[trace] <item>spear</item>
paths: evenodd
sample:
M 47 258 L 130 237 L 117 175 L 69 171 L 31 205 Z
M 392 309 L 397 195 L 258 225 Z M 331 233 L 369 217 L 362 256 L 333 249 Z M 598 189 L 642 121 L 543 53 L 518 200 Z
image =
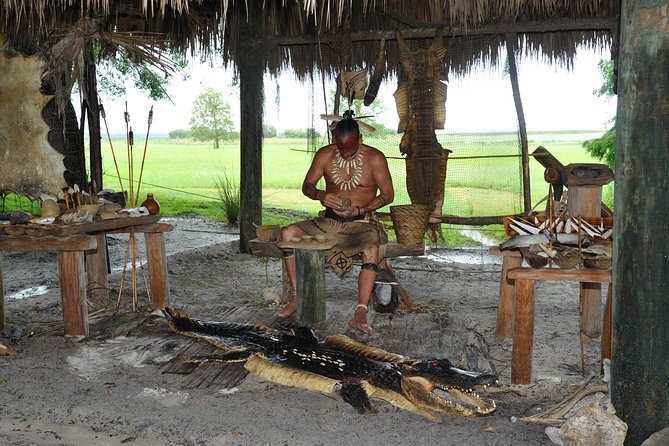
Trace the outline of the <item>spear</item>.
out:
M 141 165 L 139 178 L 137 186 L 137 197 L 139 197 L 139 193 L 141 185 L 144 166 L 148 143 L 149 135 L 149 131 L 152 123 L 153 117 L 153 107 L 152 105 L 148 117 L 148 124 L 143 153 Z
M 106 113 L 104 109 L 103 105 L 100 101 L 100 112 L 104 122 L 106 131 L 108 138 L 116 171 L 120 186 L 120 192 L 122 193 L 124 189 L 115 153 L 110 135 L 108 128 L 106 117 Z

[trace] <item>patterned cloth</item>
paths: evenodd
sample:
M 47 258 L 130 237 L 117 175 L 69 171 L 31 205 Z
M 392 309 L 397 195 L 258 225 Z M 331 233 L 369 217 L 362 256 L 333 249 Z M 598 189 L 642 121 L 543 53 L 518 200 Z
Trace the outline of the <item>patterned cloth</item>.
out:
M 305 233 L 312 236 L 321 235 L 327 235 L 328 239 L 337 241 L 336 245 L 329 250 L 325 251 L 325 258 L 333 267 L 338 274 L 342 276 L 351 269 L 353 264 L 352 257 L 362 252 L 367 256 L 371 255 L 371 247 L 375 245 L 379 246 L 379 256 L 378 263 L 381 263 L 385 256 L 388 239 L 386 233 L 378 222 L 371 218 L 349 222 L 341 222 L 325 217 L 319 217 L 312 220 L 308 220 L 296 223 Z

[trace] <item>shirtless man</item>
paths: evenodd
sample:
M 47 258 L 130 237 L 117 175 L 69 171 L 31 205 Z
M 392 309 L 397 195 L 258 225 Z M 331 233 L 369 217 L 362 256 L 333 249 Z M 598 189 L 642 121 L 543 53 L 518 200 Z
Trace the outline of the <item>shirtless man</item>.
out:
M 337 123 L 334 133 L 334 143 L 323 147 L 317 152 L 303 182 L 302 193 L 311 199 L 320 201 L 326 208 L 325 216 L 308 222 L 292 224 L 282 229 L 281 240 L 286 242 L 295 237 L 301 237 L 305 235 L 316 235 L 317 231 L 326 232 L 331 225 L 335 233 L 342 230 L 336 228 L 347 227 L 345 238 L 351 233 L 355 233 L 357 228 L 366 233 L 365 239 L 356 241 L 361 248 L 352 254 L 360 253 L 362 265 L 358 280 L 358 304 L 355 308 L 354 316 L 349 323 L 350 327 L 367 333 L 371 331 L 366 319 L 367 309 L 377 274 L 379 258 L 379 245 L 387 243 L 387 238 L 381 228 L 371 223 L 363 222 L 374 211 L 392 202 L 394 198 L 393 186 L 386 158 L 382 152 L 374 148 L 363 144 L 358 125 L 354 119 L 346 118 Z M 277 313 L 277 317 L 286 317 L 297 311 L 296 284 L 296 265 L 292 250 L 284 250 L 284 259 L 293 294 L 292 300 Z M 325 178 L 326 190 L 319 190 L 316 186 L 321 178 Z M 348 240 L 341 240 L 338 245 L 346 245 Z

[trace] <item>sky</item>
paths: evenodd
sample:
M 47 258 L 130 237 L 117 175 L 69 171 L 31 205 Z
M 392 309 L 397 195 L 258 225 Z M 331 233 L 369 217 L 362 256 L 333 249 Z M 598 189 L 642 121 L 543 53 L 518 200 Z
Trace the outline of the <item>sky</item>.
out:
M 598 61 L 609 54 L 590 49 L 579 49 L 572 71 L 523 58 L 518 64 L 520 91 L 528 131 L 583 130 L 606 130 L 609 121 L 615 114 L 616 100 L 596 97 L 592 92 L 602 86 L 602 77 L 597 67 Z M 225 69 L 191 61 L 188 71 L 189 79 L 185 81 L 174 77 L 167 88 L 171 101 L 152 101 L 135 88 L 129 88 L 125 98 L 101 97 L 106 113 L 110 133 L 126 133 L 123 113 L 127 107 L 134 134 L 160 135 L 178 129 L 188 129 L 194 97 L 209 87 L 219 90 L 230 105 L 235 128 L 239 130 L 239 93 L 237 87 L 232 87 L 232 73 Z M 510 82 L 500 68 L 494 71 L 479 70 L 463 78 L 450 78 L 446 106 L 446 131 L 516 131 L 517 123 Z M 312 94 L 317 98 L 312 107 L 308 85 L 299 83 L 290 73 L 276 79 L 266 75 L 265 80 L 265 124 L 272 125 L 280 132 L 286 129 L 302 129 L 311 126 L 311 114 L 319 115 L 326 112 L 323 100 L 322 82 L 318 79 Z M 396 128 L 398 120 L 392 93 L 397 89 L 397 79 L 382 84 L 378 97 L 385 111 L 374 119 L 390 128 Z M 150 130 L 146 121 L 152 105 L 154 109 L 154 117 Z M 325 81 L 328 92 L 334 88 L 334 81 Z

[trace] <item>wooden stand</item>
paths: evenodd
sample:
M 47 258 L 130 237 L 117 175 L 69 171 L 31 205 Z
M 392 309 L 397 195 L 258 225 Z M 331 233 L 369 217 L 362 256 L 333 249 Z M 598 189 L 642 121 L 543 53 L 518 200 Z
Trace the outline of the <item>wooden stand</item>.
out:
M 611 271 L 587 269 L 551 269 L 515 268 L 508 271 L 508 278 L 515 281 L 515 317 L 511 380 L 513 384 L 527 384 L 531 383 L 532 357 L 532 351 L 534 328 L 534 281 L 539 280 L 568 280 L 592 283 L 611 283 Z M 610 319 L 604 323 L 607 328 L 604 333 L 609 337 L 602 336 L 602 356 L 606 351 L 610 358 Z M 610 315 L 610 308 L 604 313 Z M 611 302 L 607 299 L 607 305 Z
M 490 255 L 503 256 L 502 271 L 500 285 L 499 300 L 496 331 L 496 336 L 507 338 L 513 336 L 514 328 L 516 300 L 516 283 L 508 278 L 508 270 L 520 267 L 523 260 L 520 251 L 511 250 L 501 251 L 498 246 L 492 246 L 489 250 Z
M 325 295 L 325 264 L 323 250 L 307 249 L 295 249 L 296 269 L 297 276 L 296 287 L 298 305 L 296 316 L 298 323 L 307 325 L 312 324 L 316 324 L 324 322 L 326 318 Z

